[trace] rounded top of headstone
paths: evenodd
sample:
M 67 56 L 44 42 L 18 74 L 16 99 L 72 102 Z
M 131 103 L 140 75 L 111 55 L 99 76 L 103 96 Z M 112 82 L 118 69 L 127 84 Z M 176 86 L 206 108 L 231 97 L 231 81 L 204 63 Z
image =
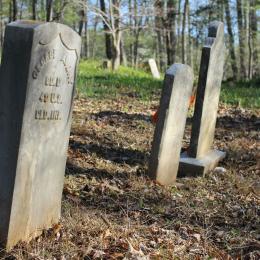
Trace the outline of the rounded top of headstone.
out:
M 219 21 L 213 21 L 209 23 L 208 30 L 208 37 L 212 37 L 216 38 L 218 33 L 220 33 L 220 32 L 224 34 L 224 23 Z
M 192 68 L 189 66 L 185 64 L 176 63 L 172 65 L 171 66 L 171 67 L 167 69 L 166 74 L 166 75 L 175 76 L 180 73 L 184 73 L 189 74 L 186 76 L 193 75 Z
M 60 36 L 61 39 L 64 45 L 69 49 L 78 49 L 78 47 L 81 43 L 81 37 L 71 28 L 63 24 L 52 22 L 45 22 L 29 20 L 18 20 L 7 25 L 7 27 L 15 27 L 32 30 L 34 31 L 34 37 L 42 44 L 47 44 L 54 40 L 56 37 Z
M 25 28 L 35 28 L 40 25 L 44 23 L 44 22 L 32 20 L 18 20 L 13 22 L 12 22 L 7 25 L 7 26 L 11 26 Z

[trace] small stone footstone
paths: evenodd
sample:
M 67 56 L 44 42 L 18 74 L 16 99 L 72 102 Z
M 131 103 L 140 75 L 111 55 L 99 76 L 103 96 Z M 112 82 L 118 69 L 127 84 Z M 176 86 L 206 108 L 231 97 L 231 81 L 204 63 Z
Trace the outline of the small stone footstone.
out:
M 175 182 L 178 169 L 181 149 L 189 103 L 190 96 L 192 92 L 193 80 L 193 74 L 192 70 L 189 66 L 181 64 L 174 64 L 166 71 L 160 103 L 158 117 L 158 121 L 155 129 L 149 166 L 148 173 L 151 178 L 156 180 L 159 183 L 163 185 L 171 185 Z
M 67 153 L 71 123 L 73 96 L 75 87 L 76 70 L 80 55 L 81 40 L 78 34 L 65 25 L 54 23 L 44 23 L 29 21 L 12 22 L 6 27 L 0 75 L 0 170 L 0 243 L 8 250 L 20 241 L 27 241 L 41 234 L 43 229 L 47 229 L 59 222 L 61 207 L 61 201 Z
M 153 77 L 157 79 L 160 79 L 160 74 L 157 67 L 156 61 L 153 59 L 149 59 L 148 61 L 151 72 Z
M 206 173 L 215 168 L 219 161 L 225 158 L 225 153 L 217 150 L 210 150 L 206 155 L 200 158 L 193 158 L 188 156 L 186 152 L 182 154 L 181 155 L 180 163 L 179 167 L 178 176 L 179 178 L 179 173 L 184 173 L 183 176 L 187 177 L 202 176 Z
M 225 152 L 217 151 L 212 150 L 214 138 L 220 92 L 223 73 L 225 51 L 224 38 L 224 23 L 216 21 L 211 23 L 210 22 L 208 37 L 202 51 L 199 79 L 197 93 L 196 101 L 193 119 L 191 135 L 190 146 L 187 152 L 181 155 L 179 171 L 178 176 L 194 176 L 203 175 L 216 167 L 219 161 L 225 157 Z
M 112 69 L 112 64 L 111 60 L 107 60 L 103 61 L 103 69 Z

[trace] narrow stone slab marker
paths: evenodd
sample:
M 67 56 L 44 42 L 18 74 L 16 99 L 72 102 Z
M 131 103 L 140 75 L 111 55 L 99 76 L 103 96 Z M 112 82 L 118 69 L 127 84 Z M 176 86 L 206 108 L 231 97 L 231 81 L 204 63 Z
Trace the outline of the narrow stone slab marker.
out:
M 160 103 L 158 117 L 158 121 L 156 125 L 152 147 L 151 155 L 148 173 L 150 177 L 154 179 L 162 185 L 169 185 L 175 182 L 179 164 L 180 153 L 185 126 L 189 103 L 189 99 L 192 91 L 193 79 L 193 72 L 189 66 L 181 64 L 174 64 L 166 71 Z
M 187 153 L 183 154 L 181 159 L 179 171 L 180 175 L 191 175 L 191 176 L 204 174 L 210 170 L 215 168 L 218 162 L 225 157 L 225 153 L 218 151 L 212 150 L 212 147 L 214 138 L 220 92 L 223 73 L 225 51 L 224 38 L 224 23 L 216 21 L 209 24 L 209 28 L 208 37 L 202 51 L 199 79 L 197 93 L 195 108 L 193 119 L 191 137 L 190 142 L 190 146 Z M 194 158 L 199 161 L 196 162 Z
M 73 30 L 64 25 L 53 23 L 43 23 L 28 21 L 20 21 L 9 24 L 6 28 L 0 75 L 0 206 L 0 243 L 8 249 L 14 246 L 18 241 L 27 241 L 40 234 L 43 229 L 49 228 L 60 220 L 61 200 L 71 121 L 73 96 L 75 85 L 76 68 L 79 60 L 81 39 Z
M 160 73 L 159 73 L 157 65 L 155 60 L 153 59 L 149 59 L 148 61 L 152 75 L 154 78 L 159 79 L 160 79 Z

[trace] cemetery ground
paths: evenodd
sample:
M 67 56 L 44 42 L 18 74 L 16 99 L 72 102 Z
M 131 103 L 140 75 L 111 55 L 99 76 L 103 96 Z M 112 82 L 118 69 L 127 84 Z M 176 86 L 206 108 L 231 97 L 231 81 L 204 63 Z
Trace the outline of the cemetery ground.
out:
M 157 108 L 160 96 L 161 80 L 152 79 L 149 73 L 123 67 L 116 73 L 105 70 L 97 62 L 81 62 L 78 77 L 78 87 L 75 102 L 65 179 L 61 223 L 28 244 L 22 242 L 10 252 L 1 252 L 1 258 L 18 259 L 122 259 L 189 259 L 259 259 L 260 255 L 260 172 L 259 157 L 260 93 L 259 82 L 223 83 L 214 144 L 219 149 L 227 152 L 227 156 L 215 171 L 202 178 L 178 178 L 175 186 L 163 187 L 150 180 L 146 175 L 154 128 L 150 116 Z M 184 148 L 188 146 L 192 112 L 190 108 L 183 144 Z

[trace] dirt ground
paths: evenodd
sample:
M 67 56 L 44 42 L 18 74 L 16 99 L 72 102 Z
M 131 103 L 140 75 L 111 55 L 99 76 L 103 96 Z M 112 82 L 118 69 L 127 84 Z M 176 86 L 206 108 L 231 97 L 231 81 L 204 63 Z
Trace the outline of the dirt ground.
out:
M 62 216 L 61 223 L 28 244 L 22 243 L 9 253 L 3 253 L 3 258 L 10 259 L 144 259 L 260 259 L 260 167 L 259 163 L 260 135 L 260 111 L 251 111 L 239 108 L 220 106 L 214 147 L 227 152 L 227 156 L 218 169 L 203 178 L 186 178 L 178 179 L 176 185 L 169 187 L 163 187 L 150 180 L 146 175 L 154 128 L 150 116 L 156 108 L 157 102 L 144 103 L 129 97 L 113 100 L 77 99 L 75 103 L 73 124 L 71 133 L 62 207 Z M 188 119 L 183 146 L 188 147 L 191 119 Z

